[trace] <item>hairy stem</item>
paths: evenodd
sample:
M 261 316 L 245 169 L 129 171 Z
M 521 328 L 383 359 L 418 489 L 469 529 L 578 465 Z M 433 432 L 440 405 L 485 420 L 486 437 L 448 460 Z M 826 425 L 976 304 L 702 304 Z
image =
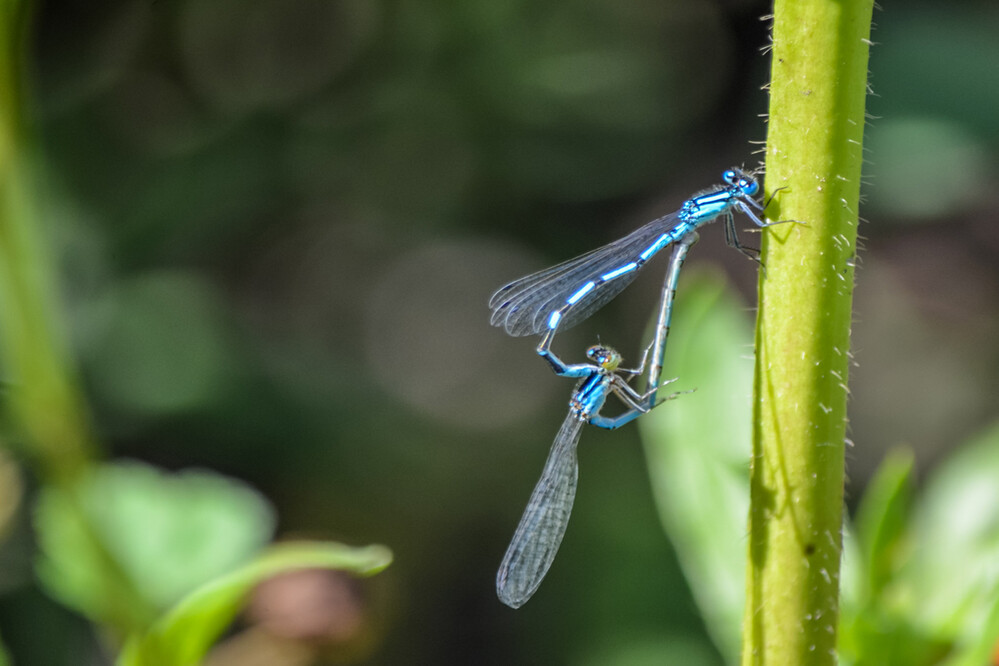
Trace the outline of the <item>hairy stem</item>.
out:
M 772 227 L 764 235 L 757 327 L 749 550 L 742 664 L 793 666 L 836 663 L 848 363 L 854 269 L 872 0 L 775 0 L 771 92 L 766 160 L 767 195 L 774 196 L 767 219 L 797 221 Z

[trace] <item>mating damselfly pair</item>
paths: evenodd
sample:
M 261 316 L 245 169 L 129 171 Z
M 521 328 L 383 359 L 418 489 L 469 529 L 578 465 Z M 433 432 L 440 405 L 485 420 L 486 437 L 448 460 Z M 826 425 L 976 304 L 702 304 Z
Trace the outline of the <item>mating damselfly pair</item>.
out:
M 678 275 L 690 247 L 698 241 L 698 228 L 721 217 L 724 221 L 726 243 L 756 260 L 758 252 L 739 244 L 733 212 L 742 212 L 759 228 L 773 225 L 760 217 L 765 207 L 756 198 L 761 188 L 753 175 L 735 168 L 722 173 L 723 184 L 692 196 L 674 213 L 655 219 L 625 237 L 583 255 L 519 279 L 500 288 L 490 299 L 491 322 L 513 336 L 542 335 L 537 353 L 549 363 L 556 375 L 580 379 L 569 401 L 569 411 L 551 447 L 547 461 L 497 573 L 497 594 L 502 602 L 516 609 L 526 603 L 538 588 L 551 565 L 564 536 L 575 495 L 578 475 L 577 446 L 584 423 L 608 429 L 618 428 L 673 397 L 659 399 L 660 377 Z M 586 353 L 592 363 L 566 364 L 550 349 L 556 332 L 580 323 L 620 293 L 655 255 L 671 245 L 673 250 L 667 270 L 654 339 L 636 369 L 620 369 L 621 356 L 609 347 L 593 346 Z M 614 393 L 627 409 L 615 418 L 599 414 L 608 396 Z M 638 393 L 628 382 L 643 373 L 650 348 L 652 353 L 646 393 Z

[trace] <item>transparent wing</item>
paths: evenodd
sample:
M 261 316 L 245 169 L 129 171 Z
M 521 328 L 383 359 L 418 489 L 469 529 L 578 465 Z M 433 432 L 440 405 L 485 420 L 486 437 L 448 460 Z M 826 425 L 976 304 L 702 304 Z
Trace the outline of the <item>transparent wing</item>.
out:
M 676 212 L 652 221 L 628 235 L 609 244 L 580 256 L 509 283 L 494 293 L 489 302 L 492 313 L 490 321 L 492 325 L 503 327 L 509 335 L 520 336 L 544 333 L 550 314 L 565 305 L 568 298 L 589 281 L 635 261 L 659 236 L 680 224 Z M 602 283 L 581 298 L 565 313 L 559 324 L 559 329 L 566 329 L 584 320 L 617 295 L 636 278 L 638 271 L 634 270 Z
M 540 585 L 555 557 L 564 535 L 573 504 L 578 479 L 577 445 L 584 422 L 569 413 L 554 441 L 543 471 L 498 570 L 496 582 L 498 598 L 505 604 L 513 608 L 518 608 L 528 601 Z

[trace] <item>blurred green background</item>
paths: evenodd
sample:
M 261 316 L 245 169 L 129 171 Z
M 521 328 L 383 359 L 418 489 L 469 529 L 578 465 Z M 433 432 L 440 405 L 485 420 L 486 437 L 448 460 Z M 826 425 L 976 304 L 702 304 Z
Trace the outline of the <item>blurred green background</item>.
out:
M 205 467 L 246 481 L 274 503 L 278 534 L 390 545 L 394 566 L 362 588 L 375 629 L 353 661 L 367 664 L 599 664 L 720 663 L 658 521 L 636 428 L 582 436 L 580 493 L 560 556 L 536 598 L 515 613 L 494 598 L 494 573 L 557 429 L 571 388 L 534 358 L 532 339 L 512 339 L 488 325 L 487 297 L 504 282 L 595 247 L 671 210 L 733 165 L 757 166 L 765 133 L 768 4 L 754 1 L 460 2 L 401 0 L 66 0 L 37 5 L 29 56 L 30 121 L 45 153 L 45 233 L 58 263 L 65 318 L 100 434 L 111 456 L 138 459 L 169 469 Z M 995 418 L 999 381 L 999 204 L 995 162 L 999 151 L 999 5 L 986 1 L 885 3 L 875 16 L 866 176 L 854 328 L 848 498 L 855 500 L 888 448 L 912 446 L 920 475 Z M 0 632 L 16 664 L 100 664 L 106 661 L 91 626 L 47 597 L 33 580 L 30 519 L 15 516 L 0 552 Z M 634 359 L 660 287 L 662 263 L 592 319 L 559 337 L 557 348 L 569 360 L 599 338 Z M 751 318 L 756 267 L 724 246 L 721 228 L 707 228 L 689 260 L 690 270 L 723 270 Z

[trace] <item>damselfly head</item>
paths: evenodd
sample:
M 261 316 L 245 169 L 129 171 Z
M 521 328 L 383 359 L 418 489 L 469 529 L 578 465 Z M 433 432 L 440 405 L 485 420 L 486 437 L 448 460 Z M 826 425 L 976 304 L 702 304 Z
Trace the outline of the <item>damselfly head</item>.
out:
M 611 348 L 599 345 L 595 345 L 587 349 L 586 355 L 593 362 L 603 369 L 613 372 L 620 364 L 622 359 L 620 354 L 615 350 Z
M 725 183 L 730 186 L 735 187 L 743 196 L 753 197 L 758 193 L 759 189 L 758 183 L 754 177 L 737 168 L 733 168 L 724 172 L 722 177 Z

